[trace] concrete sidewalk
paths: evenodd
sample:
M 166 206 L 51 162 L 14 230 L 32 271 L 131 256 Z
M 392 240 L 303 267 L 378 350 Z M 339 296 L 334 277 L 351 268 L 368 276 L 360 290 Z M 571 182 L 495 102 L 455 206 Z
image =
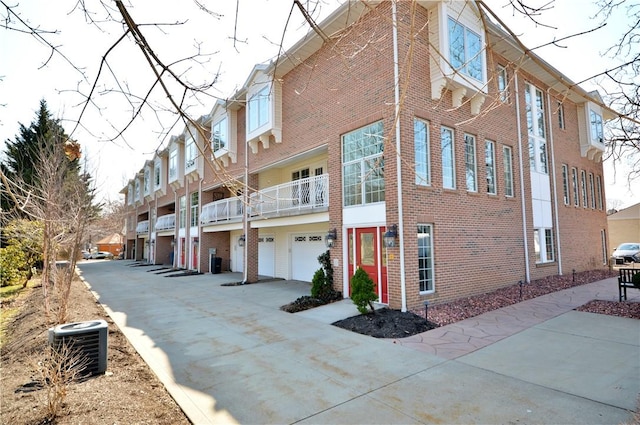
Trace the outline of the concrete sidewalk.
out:
M 620 423 L 629 419 L 640 389 L 640 321 L 571 311 L 584 290 L 573 288 L 575 293 L 554 303 L 563 311 L 548 306 L 554 302 L 522 303 L 500 313 L 506 320 L 477 317 L 470 323 L 457 322 L 458 329 L 444 327 L 405 340 L 378 340 L 328 325 L 328 321 L 356 310 L 348 301 L 293 315 L 280 311 L 278 307 L 310 292 L 310 284 L 292 281 L 273 281 L 241 286 L 221 286 L 221 283 L 241 280 L 235 274 L 203 275 L 169 278 L 156 274 L 151 267 L 129 267 L 130 261 L 80 263 L 84 279 L 117 324 L 194 423 L 241 423 L 245 424 L 292 423 Z M 601 290 L 618 296 L 615 285 L 603 280 Z M 526 315 L 535 317 L 538 323 L 520 323 Z M 510 330 L 505 327 L 510 322 L 519 324 Z

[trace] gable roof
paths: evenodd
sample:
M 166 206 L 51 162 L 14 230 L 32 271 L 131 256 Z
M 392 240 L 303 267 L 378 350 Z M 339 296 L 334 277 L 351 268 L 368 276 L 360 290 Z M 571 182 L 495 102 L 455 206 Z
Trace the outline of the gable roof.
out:
M 113 235 L 107 236 L 96 243 L 97 245 L 100 244 L 117 244 L 119 245 L 123 243 L 123 236 L 117 233 L 114 233 Z
M 612 214 L 607 217 L 608 220 L 626 220 L 633 219 L 640 220 L 640 203 L 628 207 Z

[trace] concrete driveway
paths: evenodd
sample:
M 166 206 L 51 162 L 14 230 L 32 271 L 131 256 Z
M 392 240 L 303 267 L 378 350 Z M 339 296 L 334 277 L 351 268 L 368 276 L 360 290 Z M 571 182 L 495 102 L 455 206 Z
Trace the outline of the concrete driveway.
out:
M 333 327 L 312 314 L 291 314 L 280 311 L 278 307 L 310 292 L 310 284 L 292 281 L 272 281 L 242 286 L 221 286 L 221 283 L 242 280 L 238 274 L 201 275 L 171 278 L 154 272 L 159 266 L 133 267 L 130 261 L 79 263 L 82 277 L 139 353 L 151 367 L 194 424 L 239 423 L 243 424 L 340 423 L 420 424 L 435 423 L 619 423 L 629 420 L 640 386 L 640 321 L 610 317 L 574 312 L 568 313 L 457 359 L 452 360 Z M 548 363 L 562 354 L 574 356 L 571 369 L 561 376 Z M 346 301 L 325 314 L 349 315 L 357 310 Z M 605 365 L 590 373 L 594 364 Z

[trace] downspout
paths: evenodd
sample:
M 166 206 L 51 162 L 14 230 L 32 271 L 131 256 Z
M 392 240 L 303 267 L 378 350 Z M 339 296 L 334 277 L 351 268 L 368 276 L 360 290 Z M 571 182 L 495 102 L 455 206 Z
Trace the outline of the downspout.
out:
M 247 142 L 245 139 L 244 148 L 245 163 L 244 170 L 244 183 L 245 187 L 243 191 L 242 199 L 243 205 L 243 232 L 245 236 L 245 241 L 242 248 L 243 252 L 243 284 L 248 283 L 248 261 L 247 257 L 248 249 L 248 245 L 247 241 L 249 224 L 248 225 L 249 203 L 248 204 L 249 198 L 248 194 L 249 186 L 248 182 L 249 174 L 248 170 L 249 164 L 249 151 L 247 148 Z
M 560 237 L 560 232 L 558 212 L 558 201 L 556 179 L 555 157 L 554 150 L 554 140 L 551 122 L 551 101 L 549 93 L 549 89 L 547 89 L 547 111 L 549 119 L 549 138 L 551 157 L 552 181 L 554 215 L 555 234 L 557 247 L 558 274 L 563 275 Z
M 394 88 L 395 106 L 395 120 L 396 156 L 398 203 L 398 221 L 400 245 L 400 272 L 401 294 L 401 311 L 406 313 L 407 309 L 405 267 L 405 253 L 403 237 L 404 231 L 403 208 L 402 188 L 401 167 L 402 164 L 401 159 L 400 138 L 401 134 L 400 129 L 400 86 L 398 50 L 397 15 L 396 0 L 392 0 L 392 7 L 393 43 L 395 89 Z
M 516 70 L 514 77 L 515 85 L 516 111 L 518 140 L 518 153 L 520 173 L 520 185 L 521 199 L 522 221 L 524 247 L 525 265 L 525 282 L 530 282 L 530 270 L 528 246 L 527 225 L 525 197 L 524 184 L 524 175 L 522 151 L 521 115 L 520 112 L 519 97 L 518 74 Z
M 179 240 L 179 208 L 178 201 L 177 192 L 173 186 L 171 187 L 174 192 L 174 218 L 174 233 L 174 244 L 172 248 L 173 252 L 173 258 L 172 267 L 177 270 L 177 260 L 178 254 L 177 256 Z M 176 208 L 178 211 L 176 214 Z
M 201 222 L 200 218 L 201 216 L 202 194 L 202 182 L 204 173 L 203 171 L 203 176 L 199 180 L 198 215 L 197 225 L 198 231 L 198 272 L 202 272 L 201 268 L 202 260 L 202 242 Z

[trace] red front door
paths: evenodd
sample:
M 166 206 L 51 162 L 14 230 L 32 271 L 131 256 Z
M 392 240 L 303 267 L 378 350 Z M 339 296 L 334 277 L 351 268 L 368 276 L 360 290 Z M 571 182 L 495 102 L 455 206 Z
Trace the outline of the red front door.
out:
M 386 267 L 386 256 L 381 245 L 381 239 L 380 235 L 384 232 L 382 228 L 374 227 L 370 228 L 357 228 L 348 230 L 349 244 L 349 257 L 350 275 L 352 276 L 357 268 L 360 267 L 370 276 L 374 283 L 376 293 L 380 297 L 379 301 L 388 305 L 388 291 Z

